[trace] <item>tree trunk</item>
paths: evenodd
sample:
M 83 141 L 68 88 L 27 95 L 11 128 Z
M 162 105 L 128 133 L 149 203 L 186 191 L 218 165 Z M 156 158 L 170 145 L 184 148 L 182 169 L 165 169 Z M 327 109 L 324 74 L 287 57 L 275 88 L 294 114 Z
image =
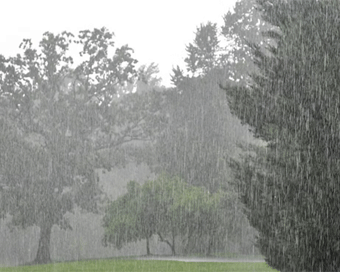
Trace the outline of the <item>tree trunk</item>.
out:
M 172 244 L 171 247 L 173 257 L 174 256 L 176 256 L 175 248 L 175 244 Z
M 160 234 L 162 233 L 158 233 L 158 237 L 159 236 L 161 242 L 164 242 L 168 244 L 171 249 L 173 257 L 174 256 L 176 255 L 175 248 L 175 238 L 173 235 L 172 240 L 173 243 L 172 244 L 166 239 L 164 239 L 162 235 Z
M 150 250 L 149 241 L 149 237 L 147 237 L 146 240 L 146 244 L 147 256 L 151 255 Z
M 175 256 L 176 255 L 175 248 L 175 236 L 173 231 L 172 233 L 172 248 L 171 246 L 172 251 L 172 255 Z
M 38 249 L 36 257 L 34 261 L 35 264 L 44 264 L 49 263 L 51 262 L 50 251 L 50 245 L 52 226 L 54 225 L 43 223 L 40 227 L 40 235 Z

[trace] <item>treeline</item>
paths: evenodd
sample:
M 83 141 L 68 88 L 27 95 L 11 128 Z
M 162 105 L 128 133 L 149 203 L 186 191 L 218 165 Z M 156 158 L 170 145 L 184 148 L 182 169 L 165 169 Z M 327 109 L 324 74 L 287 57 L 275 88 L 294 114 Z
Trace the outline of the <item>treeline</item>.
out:
M 189 184 L 206 188 L 212 196 L 221 190 L 232 191 L 235 184 L 246 215 L 259 234 L 255 242 L 269 265 L 281 271 L 338 271 L 340 266 L 338 233 L 339 191 L 338 120 L 339 102 L 338 81 L 339 53 L 338 46 L 340 37 L 338 29 L 340 4 L 337 0 L 318 1 L 290 0 L 259 0 L 255 1 L 240 1 L 236 4 L 235 13 L 229 13 L 224 17 L 225 25 L 220 33 L 216 24 L 209 22 L 198 27 L 194 43 L 187 45 L 186 72 L 179 67 L 174 69 L 172 79 L 179 94 L 173 98 L 177 105 L 184 104 L 174 110 L 170 122 L 177 130 L 169 130 L 158 148 L 164 156 L 156 157 L 161 168 L 172 175 L 179 175 Z M 240 119 L 261 142 L 241 147 L 240 157 L 235 156 L 235 150 L 221 141 L 228 133 L 224 134 L 221 124 L 227 123 L 222 108 L 223 101 L 217 94 L 216 82 L 225 91 L 231 112 Z M 220 46 L 221 37 L 229 37 L 234 46 L 226 55 Z M 225 175 L 229 166 L 233 174 L 230 183 Z M 221 163 L 227 154 L 232 161 L 225 166 Z M 177 139 L 173 145 L 172 139 Z M 207 90 L 216 90 L 211 93 Z M 190 113 L 194 112 L 192 119 Z
M 259 38 L 252 35 L 255 29 L 257 33 L 269 27 L 263 22 L 259 23 L 260 15 L 254 9 L 254 2 L 242 1 L 237 3 L 234 13 L 229 13 L 224 16 L 225 25 L 218 29 L 217 25 L 210 22 L 198 26 L 193 43 L 187 45 L 186 73 L 179 67 L 173 69 L 172 80 L 174 87 L 162 91 L 164 103 L 159 112 L 161 116 L 166 116 L 164 129 L 154 136 L 153 142 L 143 148 L 143 159 L 154 173 L 161 176 L 160 180 L 149 181 L 143 185 L 134 184 L 134 193 L 129 191 L 110 205 L 104 218 L 105 236 L 103 240 L 105 245 L 112 245 L 120 249 L 126 243 L 146 239 L 147 254 L 152 254 L 148 242 L 152 235 L 157 235 L 158 239 L 168 244 L 175 255 L 175 240 L 180 237 L 179 246 L 187 253 L 211 254 L 224 252 L 234 247 L 236 252 L 246 254 L 253 253 L 253 242 L 256 232 L 250 226 L 243 212 L 243 206 L 237 196 L 237 191 L 229 164 L 230 158 L 237 157 L 240 151 L 237 142 L 248 141 L 247 132 L 230 113 L 225 93 L 218 85 L 227 82 L 234 85 L 246 85 L 248 78 L 247 72 L 251 72 L 254 67 L 247 65 L 252 61 L 251 50 L 245 39 Z M 153 194 L 144 192 L 149 185 L 159 186 L 159 195 L 166 195 L 163 203 L 153 201 Z M 180 195 L 166 193 L 169 186 L 176 192 L 178 186 L 171 182 L 177 176 L 188 192 Z M 196 207 L 194 203 L 201 197 L 207 200 Z M 216 203 L 216 211 L 212 212 L 211 204 L 212 198 Z M 149 203 L 151 211 L 146 214 L 146 203 Z M 196 196 L 192 195 L 191 190 L 198 190 Z M 254 19 L 249 21 L 248 14 Z M 187 206 L 179 202 L 188 202 Z M 210 217 L 207 213 L 204 209 L 209 210 Z M 197 210 L 186 210 L 190 207 Z M 229 43 L 235 43 L 232 48 Z M 197 217 L 191 217 L 192 212 Z M 136 188 L 140 186 L 140 193 Z M 174 212 L 174 205 L 178 206 Z M 161 173 L 166 173 L 165 178 Z
M 248 22 L 248 12 L 254 13 L 252 3 L 243 1 L 236 4 L 235 13 L 225 14 L 225 24 L 218 34 L 216 23 L 202 24 L 197 30 L 194 42 L 188 45 L 187 70 L 186 74 L 179 68 L 173 71 L 174 88 L 166 88 L 161 85 L 156 64 L 136 66 L 138 62 L 133 56 L 133 50 L 127 45 L 115 48 L 113 33 L 105 28 L 81 31 L 76 35 L 65 31 L 59 34 L 45 33 L 37 48 L 28 40 L 24 40 L 20 46 L 22 52 L 13 57 L 0 56 L 1 143 L 0 167 L 1 177 L 1 215 L 11 217 L 11 226 L 25 228 L 36 225 L 41 229 L 37 254 L 34 263 L 50 263 L 50 244 L 52 227 L 56 225 L 63 229 L 72 229 L 66 214 L 71 213 L 78 207 L 85 211 L 97 213 L 102 212 L 106 202 L 105 193 L 101 191 L 96 169 L 110 170 L 115 167 L 121 167 L 132 161 L 136 163 L 145 162 L 156 175 L 164 172 L 171 178 L 178 177 L 192 188 L 197 185 L 208 199 L 216 197 L 222 192 L 232 195 L 236 201 L 225 211 L 229 213 L 235 212 L 237 218 L 225 223 L 231 225 L 228 236 L 235 229 L 249 229 L 245 216 L 241 213 L 242 205 L 236 198 L 236 193 L 228 163 L 229 158 L 238 154 L 235 141 L 242 138 L 244 131 L 230 115 L 224 92 L 219 88 L 218 83 L 242 84 L 246 82 L 242 75 L 248 66 L 240 52 L 248 56 L 243 38 L 236 38 L 244 29 L 249 34 L 259 26 L 256 22 Z M 188 252 L 203 252 L 208 254 L 223 249 L 219 240 L 211 232 L 216 227 L 212 227 L 203 236 L 192 230 L 180 233 L 183 238 L 187 237 L 186 248 Z M 236 237 L 244 244 L 241 251 L 246 252 L 251 244 L 252 231 L 245 235 L 242 230 Z M 245 52 L 220 46 L 220 38 L 244 47 Z M 78 48 L 82 60 L 75 65 L 69 51 L 70 45 Z M 173 245 L 171 233 L 164 230 L 157 232 L 161 240 Z M 207 229 L 208 222 L 201 222 L 200 228 Z M 223 223 L 217 233 L 229 227 Z
M 172 70 L 173 88 L 164 88 L 157 76 L 157 64 L 138 66 L 131 48 L 127 45 L 115 49 L 112 32 L 105 28 L 81 31 L 76 35 L 66 32 L 59 34 L 45 33 L 37 49 L 28 39 L 21 44 L 22 53 L 8 59 L 0 54 L 0 141 L 1 217 L 9 216 L 13 227 L 39 226 L 41 232 L 35 263 L 51 262 L 49 250 L 52 226 L 56 225 L 64 229 L 72 229 L 66 215 L 78 206 L 85 211 L 99 213 L 105 210 L 103 222 L 105 230 L 104 243 L 120 247 L 129 242 L 145 239 L 149 254 L 148 240 L 155 234 L 176 253 L 176 237 L 181 239 L 186 251 L 210 254 L 224 250 L 223 245 L 231 240 L 242 241 L 246 252 L 256 232 L 248 226 L 246 217 L 258 233 L 257 246 L 271 266 L 282 271 L 336 271 L 340 268 L 338 226 L 339 198 L 339 136 L 338 47 L 340 37 L 338 29 L 340 5 L 338 0 L 286 0 L 243 0 L 236 3 L 234 11 L 225 14 L 223 27 L 210 21 L 197 27 L 194 41 L 187 46 L 186 68 L 177 67 Z M 96 170 L 123 166 L 130 162 L 145 163 L 159 177 L 142 185 L 129 182 L 127 194 L 108 204 L 100 188 Z M 82 61 L 75 65 L 68 51 L 71 45 L 78 46 Z M 248 128 L 257 141 L 245 135 Z M 244 141 L 245 145 L 235 144 Z

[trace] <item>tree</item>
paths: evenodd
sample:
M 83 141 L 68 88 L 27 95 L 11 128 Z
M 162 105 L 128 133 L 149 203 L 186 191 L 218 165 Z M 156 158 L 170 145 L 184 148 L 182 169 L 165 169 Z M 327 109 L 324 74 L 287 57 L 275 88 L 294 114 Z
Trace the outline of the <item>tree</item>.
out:
M 156 164 L 160 171 L 165 171 L 173 175 L 179 175 L 190 184 L 204 186 L 211 192 L 215 192 L 221 188 L 228 190 L 234 190 L 231 180 L 231 172 L 226 162 L 229 158 L 237 156 L 239 150 L 236 146 L 242 141 L 251 142 L 254 141 L 242 137 L 247 134 L 245 127 L 241 127 L 231 116 L 230 111 L 225 103 L 223 96 L 216 87 L 219 82 L 232 85 L 245 86 L 249 85 L 250 79 L 249 75 L 257 69 L 253 61 L 252 49 L 251 44 L 261 42 L 260 48 L 264 49 L 268 46 L 274 44 L 270 37 L 263 38 L 259 36 L 263 31 L 267 31 L 276 27 L 261 18 L 261 13 L 256 7 L 256 2 L 241 0 L 236 3 L 234 12 L 228 12 L 224 17 L 224 22 L 220 34 L 216 24 L 201 25 L 197 30 L 194 42 L 187 47 L 188 55 L 186 59 L 189 74 L 185 74 L 178 66 L 173 70 L 172 81 L 176 87 L 168 99 L 169 125 L 166 131 L 158 138 L 156 146 Z M 239 216 L 232 229 L 241 229 L 243 230 L 233 237 L 241 243 L 246 244 L 244 236 L 245 231 L 249 229 L 245 218 L 241 213 L 237 213 Z M 242 210 L 241 204 L 236 203 L 233 209 Z M 201 61 L 201 57 L 208 61 Z
M 140 66 L 138 70 L 139 74 L 139 80 L 146 85 L 150 87 L 160 87 L 162 79 L 156 75 L 159 73 L 159 69 L 157 64 L 153 63 L 152 63 L 147 66 L 145 65 Z
M 40 44 L 40 50 L 33 48 L 30 40 L 26 40 L 21 44 L 24 54 L 9 58 L 0 57 L 0 101 L 2 106 L 1 117 L 12 129 L 13 139 L 17 139 L 0 154 L 0 171 L 3 183 L 9 188 L 2 193 L 7 213 L 12 214 L 12 225 L 25 228 L 34 225 L 40 226 L 40 238 L 35 263 L 45 263 L 50 262 L 49 248 L 52 226 L 57 225 L 62 228 L 72 228 L 64 216 L 68 212 L 72 212 L 75 205 L 87 211 L 97 212 L 98 198 L 101 194 L 95 172 L 97 168 L 109 168 L 115 165 L 125 163 L 120 151 L 127 143 L 142 139 L 149 139 L 147 116 L 151 115 L 152 110 L 147 103 L 146 108 L 138 112 L 134 111 L 136 96 L 128 96 L 118 99 L 116 91 L 123 85 L 134 80 L 137 75 L 135 68 L 136 60 L 131 56 L 132 50 L 126 45 L 116 49 L 111 58 L 107 51 L 114 46 L 113 34 L 106 28 L 81 31 L 76 39 L 73 34 L 66 32 L 56 35 L 46 32 Z M 74 60 L 67 54 L 70 44 L 80 45 L 83 61 L 73 69 L 71 66 Z
M 103 240 L 105 245 L 111 244 L 119 248 L 124 244 L 134 241 L 146 239 L 146 245 L 147 255 L 150 255 L 149 240 L 153 234 L 157 234 L 162 242 L 168 243 L 174 256 L 176 254 L 175 247 L 175 237 L 181 233 L 180 225 L 185 219 L 174 208 L 174 204 L 179 196 L 187 188 L 187 184 L 183 183 L 177 178 L 173 178 L 161 176 L 153 181 L 148 181 L 142 186 L 132 180 L 128 185 L 128 193 L 114 201 L 109 205 L 103 220 L 103 224 L 105 231 Z M 172 238 L 170 240 L 166 239 L 168 235 Z
M 218 42 L 219 44 L 217 33 L 217 25 L 210 22 L 206 24 L 201 24 L 199 28 L 198 27 L 195 36 L 194 43 L 187 46 L 186 50 L 188 53 L 188 57 L 184 59 L 187 65 L 187 70 L 194 75 L 199 74 L 197 75 L 204 74 L 211 69 L 216 66 L 216 56 L 218 48 Z
M 155 181 L 147 182 L 143 188 L 145 202 L 147 202 L 150 207 L 148 208 L 155 217 L 156 232 L 161 242 L 167 243 L 171 249 L 173 255 L 176 255 L 176 251 L 175 238 L 179 235 L 181 235 L 183 230 L 183 225 L 186 219 L 180 214 L 180 210 L 174 204 L 179 201 L 180 196 L 188 190 L 188 185 L 176 176 L 172 177 L 162 174 Z
M 180 209 L 184 222 L 182 223 L 184 230 L 182 230 L 183 240 L 185 244 L 185 250 L 193 252 L 202 253 L 210 257 L 214 252 L 218 252 L 225 249 L 227 243 L 230 242 L 237 233 L 235 221 L 237 221 L 244 217 L 241 213 L 241 209 L 237 210 L 235 203 L 237 203 L 237 195 L 233 193 L 222 190 L 212 193 L 201 187 L 191 186 L 180 198 L 180 200 L 175 203 Z
M 263 49 L 271 43 L 271 39 L 262 37 L 261 33 L 270 30 L 273 26 L 261 18 L 261 13 L 256 7 L 256 0 L 238 0 L 235 5 L 233 12 L 229 11 L 223 16 L 224 24 L 219 28 L 216 23 L 209 22 L 206 24 L 202 24 L 196 29 L 194 42 L 185 47 L 188 55 L 185 59 L 188 73 L 184 77 L 203 77 L 211 70 L 221 69 L 228 77 L 228 81 L 238 84 L 248 84 L 249 80 L 249 75 L 255 71 L 256 67 L 253 63 L 250 43 L 258 43 Z M 184 76 L 184 74 L 177 65 L 177 69 L 173 69 L 172 81 L 176 87 Z
M 179 67 L 173 70 L 172 80 L 176 87 L 171 91 L 167 92 L 167 103 L 164 109 L 169 117 L 168 126 L 165 131 L 158 136 L 156 142 L 153 168 L 156 173 L 164 171 L 172 175 L 178 175 L 191 185 L 203 186 L 211 192 L 215 192 L 222 188 L 226 190 L 235 191 L 231 183 L 231 173 L 227 162 L 229 158 L 235 156 L 238 151 L 236 147 L 237 141 L 245 140 L 246 129 L 241 127 L 238 121 L 232 118 L 223 94 L 217 84 L 225 81 L 225 76 L 229 74 L 227 67 L 236 68 L 232 65 L 226 66 L 220 61 L 219 48 L 214 51 L 212 61 L 208 63 L 200 62 L 200 56 L 210 53 L 205 51 L 207 46 L 202 48 L 201 55 L 191 54 L 191 60 L 195 63 L 200 63 L 204 72 L 198 78 L 185 76 Z M 208 35 L 204 31 L 196 34 L 196 40 L 201 40 Z M 238 213 L 240 217 L 234 223 L 246 225 L 244 216 Z M 214 32 L 216 37 L 216 25 L 214 25 Z M 235 202 L 235 209 L 239 204 Z M 208 36 L 213 32 L 211 28 L 208 29 L 212 32 Z M 242 232 L 237 235 L 242 235 Z
M 172 73 L 171 77 L 171 81 L 175 86 L 179 86 L 185 78 L 184 73 L 177 64 L 177 67 L 176 68 L 172 68 L 173 75 Z
M 123 85 L 118 92 L 118 96 L 124 96 L 125 94 L 142 93 L 147 93 L 154 90 L 160 91 L 164 91 L 165 87 L 160 85 L 162 80 L 159 76 L 158 78 L 159 70 L 158 65 L 154 63 L 152 63 L 148 65 L 143 65 L 139 66 L 137 73 L 137 75 L 134 79 L 134 80 Z
M 236 84 L 248 84 L 249 80 L 249 75 L 256 71 L 256 65 L 253 64 L 253 57 L 252 50 L 250 45 L 256 43 L 264 50 L 271 42 L 271 39 L 262 36 L 262 32 L 266 32 L 274 27 L 266 21 L 262 19 L 260 11 L 256 7 L 256 0 L 239 0 L 235 3 L 234 12 L 228 11 L 223 17 L 224 24 L 222 27 L 221 36 L 221 42 L 226 44 L 225 47 L 225 53 L 220 56 L 220 62 L 223 63 L 228 72 L 229 79 Z
M 169 117 L 166 129 L 156 137 L 154 161 L 151 165 L 152 169 L 157 173 L 165 172 L 172 176 L 178 175 L 187 182 L 192 185 L 203 186 L 212 192 L 227 184 L 226 180 L 228 180 L 227 157 L 234 155 L 235 148 L 234 147 L 235 143 L 242 133 L 242 129 L 232 118 L 227 107 L 225 99 L 225 95 L 219 88 L 217 82 L 223 76 L 213 73 L 208 75 L 203 79 L 186 79 L 176 88 L 165 93 L 167 102 L 164 107 L 164 111 Z
M 272 38 L 276 45 L 268 48 L 271 55 L 263 53 L 259 45 L 252 45 L 254 59 L 260 73 L 252 75 L 252 85 L 247 87 L 226 88 L 231 109 L 241 120 L 252 128 L 253 134 L 268 143 L 265 147 L 256 147 L 243 163 L 235 162 L 234 166 L 236 177 L 240 182 L 240 191 L 251 223 L 259 232 L 258 245 L 270 266 L 282 271 L 336 271 L 340 268 L 339 225 L 339 155 L 337 151 L 340 147 L 338 122 L 339 94 L 337 87 L 340 82 L 336 73 L 339 69 L 339 45 L 340 37 L 337 27 L 339 22 L 340 6 L 338 1 L 303 1 L 299 0 L 283 1 L 270 1 L 258 0 L 259 8 L 263 13 L 263 18 L 278 29 L 265 33 L 266 37 Z
M 233 236 L 237 231 L 231 229 L 233 222 L 239 216 L 233 208 L 236 200 L 236 195 L 220 191 L 214 193 L 210 193 L 201 187 L 191 186 L 177 177 L 170 177 L 166 175 L 161 175 L 155 180 L 147 182 L 141 186 L 132 180 L 128 185 L 128 192 L 113 202 L 109 205 L 103 220 L 103 225 L 105 229 L 105 233 L 103 239 L 105 245 L 111 244 L 119 249 L 124 244 L 144 239 L 146 240 L 146 245 L 147 255 L 150 255 L 149 239 L 154 235 L 158 235 L 160 241 L 168 244 L 171 249 L 173 255 L 176 255 L 176 250 L 175 237 L 181 237 L 186 245 L 195 241 L 195 243 L 188 246 L 199 247 L 201 252 L 211 255 L 213 249 L 225 246 L 227 237 Z
M 105 229 L 105 233 L 103 239 L 103 244 L 107 246 L 111 244 L 120 250 L 125 243 L 136 242 L 137 240 L 146 239 L 147 241 L 147 255 L 150 255 L 149 238 L 156 232 L 149 228 L 152 222 L 148 222 L 145 211 L 142 209 L 141 205 L 142 201 L 141 186 L 134 181 L 130 181 L 127 186 L 127 193 L 114 201 L 107 208 L 103 221 L 103 226 Z M 148 225 L 144 224 L 144 220 L 149 223 Z

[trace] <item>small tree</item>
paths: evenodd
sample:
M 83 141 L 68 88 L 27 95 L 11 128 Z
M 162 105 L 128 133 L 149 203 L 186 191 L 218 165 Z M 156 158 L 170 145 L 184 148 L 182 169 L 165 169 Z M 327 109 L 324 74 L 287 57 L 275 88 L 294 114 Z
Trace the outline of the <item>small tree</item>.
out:
M 132 181 L 127 186 L 128 190 L 127 194 L 120 197 L 110 204 L 107 209 L 105 215 L 103 219 L 103 225 L 105 229 L 105 232 L 103 240 L 103 244 L 108 247 L 108 243 L 119 249 L 125 244 L 130 242 L 134 242 L 141 239 L 148 239 L 149 235 L 144 233 L 142 229 L 138 228 L 141 227 L 139 220 L 139 214 L 141 194 L 141 189 L 139 184 L 133 181 Z M 148 249 L 148 255 L 150 253 Z
M 162 176 L 153 181 L 148 181 L 142 186 L 132 180 L 128 185 L 128 193 L 110 204 L 103 219 L 103 225 L 105 229 L 103 240 L 105 246 L 111 244 L 119 249 L 124 244 L 134 241 L 146 239 L 146 243 L 147 255 L 150 255 L 149 240 L 153 234 L 157 234 L 162 242 L 168 243 L 174 256 L 175 254 L 175 238 L 180 232 L 180 225 L 183 218 L 173 209 L 173 205 L 176 200 L 178 195 L 188 186 L 176 178 L 171 178 Z M 167 239 L 167 236 L 171 236 L 170 240 Z
M 200 252 L 211 255 L 214 250 L 224 247 L 227 239 L 237 233 L 237 228 L 233 229 L 234 221 L 241 217 L 238 212 L 233 209 L 234 204 L 237 200 L 236 195 L 220 191 L 215 193 L 210 193 L 202 188 L 189 185 L 176 177 L 171 178 L 166 175 L 162 175 L 154 181 L 148 181 L 142 186 L 132 181 L 128 184 L 128 192 L 109 205 L 103 223 L 105 230 L 103 241 L 105 245 L 111 244 L 118 248 L 127 243 L 139 240 L 146 239 L 146 244 L 147 254 L 150 255 L 149 240 L 152 235 L 158 235 L 160 241 L 168 244 L 174 256 L 176 252 L 175 238 L 180 236 L 183 240 L 186 248 L 191 247 L 195 247 Z
M 236 213 L 234 208 L 237 201 L 237 195 L 228 193 L 221 191 L 211 193 L 201 187 L 190 186 L 188 190 L 183 194 L 181 196 L 175 204 L 176 208 L 180 210 L 181 217 L 183 218 L 181 234 L 184 242 L 186 251 L 198 252 L 210 256 L 215 251 L 223 250 L 227 242 L 232 236 L 236 234 L 236 230 L 232 228 L 240 215 Z

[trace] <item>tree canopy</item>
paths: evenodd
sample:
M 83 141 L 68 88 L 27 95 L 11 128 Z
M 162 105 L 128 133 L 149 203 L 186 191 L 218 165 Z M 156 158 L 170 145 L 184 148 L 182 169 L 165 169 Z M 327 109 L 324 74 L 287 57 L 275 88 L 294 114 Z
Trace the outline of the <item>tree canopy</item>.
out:
M 219 44 L 217 33 L 217 25 L 210 22 L 206 24 L 201 24 L 197 29 L 195 37 L 194 42 L 189 44 L 186 49 L 188 56 L 185 60 L 187 66 L 187 70 L 191 72 L 193 75 L 200 74 L 204 74 L 211 69 L 216 66 L 216 57 L 218 49 L 218 42 Z
M 303 1 L 299 0 L 281 1 L 270 1 L 258 0 L 258 7 L 265 20 L 277 28 L 264 34 L 275 42 L 267 48 L 270 54 L 265 54 L 258 43 L 252 46 L 254 59 L 259 72 L 252 76 L 252 83 L 249 87 L 226 88 L 230 107 L 235 115 L 251 127 L 255 136 L 267 142 L 266 148 L 254 147 L 256 156 L 249 156 L 243 163 L 235 162 L 235 173 L 240 183 L 240 191 L 244 202 L 249 211 L 248 215 L 251 223 L 259 232 L 258 244 L 261 252 L 271 266 L 281 271 L 336 271 L 340 268 L 339 247 L 339 178 L 339 128 L 338 123 L 339 93 L 337 89 L 339 78 L 336 74 L 339 66 L 339 45 L 340 37 L 338 29 L 340 8 L 339 1 Z
M 146 239 L 146 245 L 147 255 L 152 254 L 149 245 L 149 240 L 152 235 L 158 235 L 160 241 L 168 244 L 174 256 L 176 253 L 175 238 L 181 238 L 185 247 L 191 247 L 200 248 L 200 252 L 209 255 L 213 253 L 216 249 L 224 247 L 227 239 L 237 233 L 233 221 L 239 218 L 238 212 L 233 209 L 234 203 L 237 199 L 236 195 L 221 191 L 214 193 L 210 193 L 201 187 L 192 186 L 177 177 L 171 177 L 167 175 L 160 175 L 156 180 L 148 181 L 142 185 L 132 181 L 127 185 L 128 192 L 111 203 L 108 207 L 103 220 L 103 225 L 105 229 L 105 233 L 103 239 L 104 245 L 112 245 L 119 248 L 130 242 L 135 242 L 139 240 Z
M 185 59 L 188 73 L 184 72 L 179 66 L 173 70 L 172 81 L 176 87 L 169 94 L 166 110 L 170 116 L 166 130 L 156 139 L 156 151 L 155 159 L 156 171 L 165 171 L 173 175 L 178 175 L 191 185 L 203 186 L 211 192 L 215 192 L 220 189 L 235 193 L 230 169 L 228 163 L 229 159 L 238 156 L 239 149 L 237 148 L 239 143 L 253 141 L 247 137 L 247 128 L 240 125 L 231 115 L 224 95 L 217 84 L 223 83 L 240 86 L 248 86 L 250 73 L 256 70 L 253 60 L 251 44 L 258 41 L 260 33 L 273 27 L 270 23 L 264 21 L 261 17 L 260 12 L 254 7 L 255 1 L 238 1 L 233 12 L 228 12 L 224 17 L 224 25 L 219 29 L 215 23 L 201 24 L 197 29 L 194 41 L 187 46 L 187 58 Z M 259 38 L 263 41 L 262 48 L 270 44 L 271 40 Z M 239 203 L 235 202 L 234 209 L 241 209 Z M 241 215 L 238 221 L 234 221 L 236 225 L 243 220 Z
M 0 168 L 1 182 L 6 189 L 2 191 L 3 213 L 12 215 L 12 225 L 24 227 L 35 225 L 40 227 L 40 239 L 35 263 L 45 263 L 50 261 L 49 247 L 52 227 L 57 225 L 63 228 L 71 228 L 65 217 L 66 212 L 72 212 L 75 206 L 91 212 L 97 212 L 97 204 L 101 194 L 95 170 L 99 168 L 107 169 L 125 163 L 120 150 L 126 147 L 126 143 L 138 140 L 150 140 L 151 132 L 149 118 L 156 119 L 153 115 L 158 109 L 147 96 L 137 100 L 138 94 L 120 97 L 116 95 L 120 88 L 137 77 L 136 65 L 137 60 L 132 57 L 133 50 L 126 45 L 115 49 L 111 57 L 109 53 L 114 47 L 113 34 L 106 29 L 99 29 L 80 31 L 76 38 L 72 33 L 64 32 L 57 35 L 47 32 L 43 36 L 38 49 L 34 48 L 30 40 L 24 40 L 21 46 L 23 54 L 8 58 L 0 56 L 0 81 L 1 125 L 10 128 L 1 141 Z M 82 59 L 80 63 L 74 67 L 72 58 L 69 54 L 70 45 L 78 46 Z

